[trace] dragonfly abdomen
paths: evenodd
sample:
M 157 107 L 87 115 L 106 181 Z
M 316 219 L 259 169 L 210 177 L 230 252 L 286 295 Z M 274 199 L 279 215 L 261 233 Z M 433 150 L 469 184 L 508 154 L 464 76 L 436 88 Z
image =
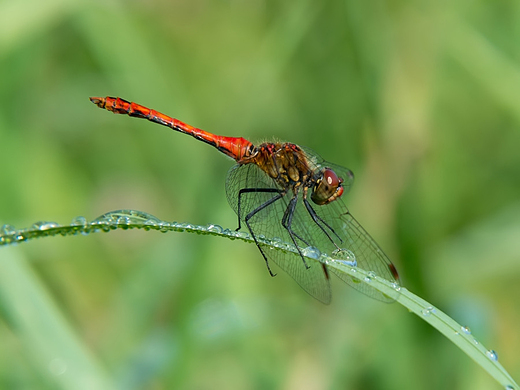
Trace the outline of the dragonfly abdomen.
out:
M 233 158 L 238 162 L 242 162 L 253 153 L 254 147 L 252 143 L 241 137 L 237 138 L 233 137 L 220 136 L 213 134 L 192 126 L 181 121 L 136 103 L 125 100 L 121 98 L 107 97 L 91 97 L 90 100 L 99 107 L 117 114 L 125 114 L 134 117 L 145 119 L 171 128 L 182 133 L 190 135 L 197 139 L 213 146 L 223 153 Z

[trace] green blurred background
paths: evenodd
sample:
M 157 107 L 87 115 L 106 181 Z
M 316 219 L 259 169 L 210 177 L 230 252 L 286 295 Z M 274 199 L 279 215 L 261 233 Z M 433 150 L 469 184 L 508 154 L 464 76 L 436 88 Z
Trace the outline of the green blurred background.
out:
M 224 182 L 232 161 L 205 144 L 154 124 L 101 111 L 88 101 L 89 96 L 120 96 L 156 109 L 211 132 L 258 141 L 281 139 L 311 147 L 326 159 L 353 169 L 357 181 L 346 201 L 351 211 L 393 259 L 406 287 L 469 327 L 480 341 L 497 352 L 501 363 L 519 381 L 520 375 L 520 3 L 516 1 L 294 1 L 241 0 L 145 1 L 1 0 L 0 7 L 0 222 L 24 228 L 41 219 L 66 223 L 81 214 L 90 220 L 108 211 L 127 208 L 145 211 L 165 220 L 236 227 L 236 216 L 226 202 Z M 108 234 L 38 240 L 0 251 L 0 389 L 492 389 L 501 387 L 476 364 L 432 328 L 397 304 L 385 305 L 361 295 L 334 279 L 334 302 L 328 307 L 309 297 L 285 273 L 271 279 L 255 246 L 208 236 L 137 231 L 118 231 Z

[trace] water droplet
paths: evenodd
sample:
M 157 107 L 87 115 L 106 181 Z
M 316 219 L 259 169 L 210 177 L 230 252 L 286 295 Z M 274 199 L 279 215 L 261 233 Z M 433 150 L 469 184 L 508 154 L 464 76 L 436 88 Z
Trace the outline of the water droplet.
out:
M 16 233 L 16 229 L 12 225 L 5 224 L 1 227 L 0 231 L 0 234 L 5 235 L 12 235 Z
M 307 257 L 317 260 L 320 258 L 321 254 L 321 252 L 316 248 L 312 246 L 310 246 L 302 250 L 302 254 Z
M 169 232 L 168 231 L 170 226 L 171 225 L 167 222 L 162 221 L 158 223 L 157 226 L 159 226 L 159 231 L 163 233 Z M 185 228 L 184 225 L 183 228 Z
M 391 285 L 393 289 L 397 292 L 399 292 L 401 290 L 401 286 L 398 284 L 394 282 Z
M 116 223 L 116 224 L 121 225 L 129 225 L 131 222 L 130 218 L 126 216 L 121 216 L 117 218 Z
M 156 221 L 152 219 L 149 219 L 145 221 L 143 225 L 144 225 L 144 229 L 145 231 L 149 231 L 152 227 L 156 227 L 157 226 L 157 222 Z
M 473 341 L 473 342 L 475 345 L 479 345 L 480 344 L 478 340 L 474 338 Z
M 139 211 L 135 210 L 121 210 L 121 214 L 126 214 L 136 220 L 140 220 L 141 219 L 145 220 L 150 219 L 151 215 L 144 212 Z
M 246 232 L 241 231 L 237 231 L 236 230 L 235 235 L 237 238 L 241 238 L 248 239 L 250 237 L 248 233 Z
M 102 217 L 97 218 L 91 222 L 91 226 L 95 227 L 94 228 L 93 231 L 96 232 L 101 231 L 106 232 L 110 231 L 110 229 L 109 225 L 112 221 L 110 220 L 105 218 L 105 216 L 100 216 Z
M 106 225 L 113 222 L 111 218 L 105 218 L 105 216 L 102 216 L 95 219 L 90 223 L 93 225 Z
M 71 225 L 78 226 L 86 226 L 88 223 L 86 218 L 82 216 L 78 216 L 72 219 L 74 220 L 71 221 Z
M 59 226 L 57 223 L 53 222 L 52 222 L 41 221 L 34 223 L 32 227 L 37 230 L 41 230 L 42 231 L 57 227 Z
M 505 388 L 505 390 L 515 390 L 513 386 L 509 385 L 508 384 Z
M 223 229 L 222 228 L 221 226 L 217 225 L 216 225 L 211 224 L 207 226 L 206 230 L 213 233 L 221 233 Z
M 456 336 L 459 336 L 460 334 L 457 330 L 455 333 Z
M 229 228 L 227 228 L 223 230 L 222 233 L 222 234 L 226 235 L 230 235 L 231 231 Z
M 356 267 L 357 265 L 357 261 L 355 256 L 353 252 L 347 249 L 341 248 L 333 251 L 331 254 L 332 259 L 341 263 L 352 267 Z
M 422 316 L 429 316 L 433 313 L 435 312 L 435 308 L 431 306 L 429 306 L 425 308 L 420 312 L 424 315 Z
M 286 250 L 288 252 L 293 252 L 291 253 L 297 254 L 297 251 L 294 245 L 287 243 L 286 243 L 282 245 L 282 249 Z
M 277 243 L 274 245 L 276 249 L 277 248 L 286 251 L 290 251 L 291 247 L 286 243 L 282 241 L 278 243 Z
M 22 234 L 18 234 L 14 236 L 14 240 L 18 242 L 21 242 L 26 240 L 28 238 L 26 237 Z
M 493 361 L 497 361 L 498 360 L 498 356 L 496 352 L 493 350 L 488 350 L 487 352 L 486 350 L 486 355 L 489 359 Z
M 376 276 L 375 272 L 371 271 L 369 272 L 368 272 L 367 276 L 365 276 L 364 280 L 367 282 L 371 282 Z
M 466 326 L 462 326 L 461 328 L 462 332 L 468 335 L 472 334 L 471 333 L 471 332 L 470 328 Z
M 124 230 L 130 229 L 133 228 L 132 223 L 133 222 L 131 218 L 127 216 L 123 215 L 117 218 L 114 227 L 113 225 L 113 229 L 120 228 Z M 134 222 L 138 223 L 141 221 L 136 221 Z
M 108 213 L 98 218 L 103 221 L 104 221 L 108 224 L 112 224 L 116 222 L 117 218 L 117 217 L 112 214 L 112 213 Z

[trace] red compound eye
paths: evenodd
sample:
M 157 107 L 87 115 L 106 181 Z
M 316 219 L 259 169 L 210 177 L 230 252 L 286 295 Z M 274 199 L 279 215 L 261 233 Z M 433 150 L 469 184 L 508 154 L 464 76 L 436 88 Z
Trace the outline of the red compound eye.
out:
M 340 180 L 334 171 L 330 169 L 325 169 L 323 177 L 323 180 L 330 186 L 336 188 L 340 185 Z
M 323 170 L 323 174 L 321 178 L 317 180 L 312 192 L 311 198 L 313 202 L 319 205 L 323 205 L 331 202 L 342 195 L 343 191 L 343 187 L 341 187 L 342 179 L 338 177 L 334 171 L 329 168 Z

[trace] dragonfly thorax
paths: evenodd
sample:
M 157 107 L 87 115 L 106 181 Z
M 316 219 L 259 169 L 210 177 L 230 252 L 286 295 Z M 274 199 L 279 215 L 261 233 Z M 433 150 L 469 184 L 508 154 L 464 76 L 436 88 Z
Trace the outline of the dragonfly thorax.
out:
M 305 153 L 301 148 L 294 144 L 288 143 L 265 143 L 258 146 L 256 152 L 252 157 L 250 162 L 255 164 L 277 183 L 282 189 L 287 190 L 291 188 L 295 190 L 300 187 L 307 185 L 312 177 L 312 171 Z
M 318 205 L 324 205 L 329 203 L 340 197 L 344 191 L 342 185 L 343 179 L 337 175 L 333 169 L 318 167 L 311 163 L 306 154 L 299 146 L 289 143 L 264 143 L 257 147 L 249 162 L 254 163 L 260 168 L 280 186 L 283 190 L 287 191 L 291 188 L 295 194 L 302 188 L 306 191 L 308 189 L 312 189 L 311 198 L 314 203 Z

